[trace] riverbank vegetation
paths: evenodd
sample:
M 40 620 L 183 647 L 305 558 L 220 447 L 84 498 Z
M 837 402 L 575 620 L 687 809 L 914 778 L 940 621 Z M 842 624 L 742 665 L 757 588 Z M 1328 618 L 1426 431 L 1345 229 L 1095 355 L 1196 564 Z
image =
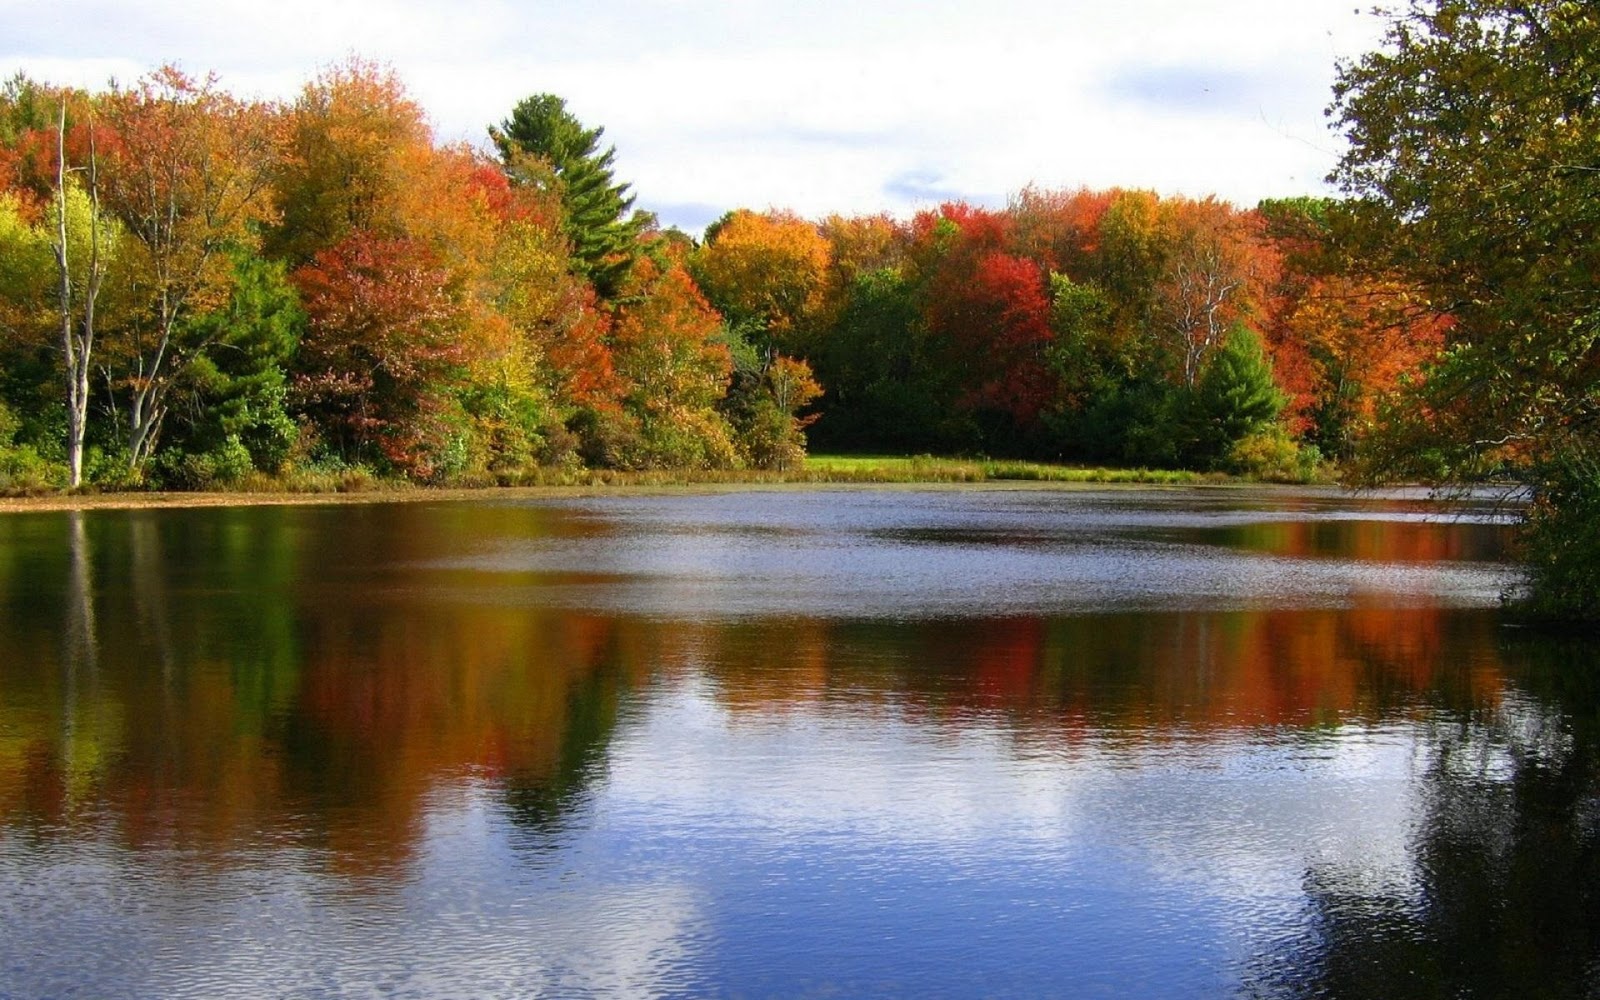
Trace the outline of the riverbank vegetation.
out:
M 614 175 L 615 152 L 552 95 L 534 95 L 510 111 L 483 149 L 439 143 L 396 75 L 354 60 L 329 69 L 282 105 L 247 101 L 169 66 L 131 85 L 88 94 L 17 77 L 0 94 L 0 489 L 220 489 L 269 479 L 286 489 L 352 488 L 372 478 L 439 485 L 542 483 L 600 471 L 706 473 L 798 470 L 808 447 L 867 454 L 991 455 L 1006 461 L 1211 472 L 1302 481 L 1347 455 L 1397 377 L 1437 344 L 1437 323 L 1405 312 L 1405 290 L 1327 271 L 1327 203 L 1300 199 L 1250 208 L 1136 191 L 1022 191 L 1001 209 L 953 203 L 904 219 L 876 216 L 807 220 L 782 211 L 732 210 L 698 238 L 658 226 Z
M 600 126 L 580 122 L 557 96 L 537 93 L 510 110 L 481 147 L 440 142 L 394 72 L 356 59 L 329 68 L 284 103 L 250 101 L 170 67 L 93 94 L 17 77 L 0 92 L 0 491 L 187 489 L 361 490 L 375 484 L 518 485 L 632 476 L 670 480 L 819 476 L 1052 479 L 1117 467 L 1305 482 L 1339 469 L 1367 482 L 1520 480 L 1535 486 L 1529 550 L 1541 599 L 1555 616 L 1598 617 L 1594 428 L 1600 162 L 1593 8 L 1563 0 L 1414 0 L 1396 14 L 1384 49 L 1342 68 L 1332 113 L 1351 141 L 1337 176 L 1349 198 L 1273 200 L 1252 207 L 1131 190 L 1021 190 L 1001 208 L 951 202 L 902 219 L 885 215 L 807 219 L 779 210 L 732 209 L 697 238 L 638 211 Z M 994 455 L 964 464 L 929 459 L 805 464 L 807 446 L 850 455 Z
M 593 491 L 638 490 L 806 489 L 826 487 L 997 487 L 1058 488 L 1124 486 L 1146 487 L 1246 485 L 1231 477 L 1180 470 L 1083 467 L 1010 460 L 937 458 L 929 456 L 808 456 L 801 465 L 784 470 L 659 469 L 638 471 L 600 468 L 546 469 L 513 485 L 496 486 L 495 499 L 564 496 Z M 48 490 L 0 495 L 0 513 L 77 509 L 237 506 L 343 503 L 377 503 L 460 500 L 484 495 L 482 486 L 439 486 L 349 471 L 342 475 L 299 478 L 253 474 L 220 490 Z

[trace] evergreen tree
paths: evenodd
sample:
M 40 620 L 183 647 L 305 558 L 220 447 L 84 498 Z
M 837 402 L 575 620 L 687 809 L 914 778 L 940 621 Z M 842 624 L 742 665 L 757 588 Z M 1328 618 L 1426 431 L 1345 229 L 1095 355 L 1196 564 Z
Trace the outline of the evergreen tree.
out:
M 173 425 L 162 452 L 168 478 L 178 485 L 205 486 L 227 481 L 222 456 L 244 454 L 243 472 L 252 467 L 275 473 L 281 468 L 298 433 L 289 411 L 289 385 L 286 370 L 298 346 L 306 317 L 281 262 L 269 261 L 243 250 L 232 252 L 235 282 L 228 300 L 213 310 L 184 319 L 187 339 L 207 346 L 188 366 L 174 389 Z
M 526 166 L 529 156 L 543 160 L 555 176 L 564 210 L 564 231 L 571 244 L 574 261 L 604 299 L 613 299 L 638 253 L 638 236 L 655 222 L 651 214 L 632 210 L 634 196 L 628 193 L 630 185 L 613 181 L 614 146 L 599 148 L 603 127 L 587 128 L 567 110 L 563 98 L 541 93 L 522 100 L 500 125 L 489 132 L 513 178 L 523 183 L 540 183 L 540 178 Z
M 1270 427 L 1277 419 L 1285 403 L 1285 397 L 1275 383 L 1270 362 L 1257 335 L 1243 325 L 1236 325 L 1230 331 L 1222 349 L 1205 369 L 1193 391 L 1192 412 L 1195 424 L 1196 458 L 1215 461 L 1226 455 L 1230 447 L 1247 436 Z

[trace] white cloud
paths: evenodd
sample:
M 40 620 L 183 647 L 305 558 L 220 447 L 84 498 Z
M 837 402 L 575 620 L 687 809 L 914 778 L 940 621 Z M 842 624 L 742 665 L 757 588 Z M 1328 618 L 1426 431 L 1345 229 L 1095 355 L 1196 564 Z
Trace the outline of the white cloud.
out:
M 1229 0 L 1201 5 L 1175 0 L 1130 0 L 1115 6 L 1081 0 L 1001 0 L 995 3 L 819 0 L 802 6 L 767 0 L 621 0 L 612 4 L 464 0 L 460 3 L 290 0 L 275 5 L 167 0 L 134 6 L 97 0 L 64 0 L 49 4 L 0 2 L 10 42 L 0 42 L 0 67 L 90 86 L 174 59 L 192 71 L 215 69 L 237 91 L 285 97 L 321 66 L 352 53 L 393 63 L 429 110 L 443 139 L 476 139 L 528 93 L 555 92 L 618 145 L 618 175 L 634 183 L 642 205 L 683 212 L 778 205 L 806 212 L 908 210 L 948 192 L 991 202 L 1027 184 L 1151 187 L 1164 192 L 1215 193 L 1246 204 L 1263 196 L 1317 191 L 1336 154 L 1321 120 L 1336 57 L 1354 57 L 1374 43 L 1380 26 L 1346 0 Z M 905 178 L 921 179 L 924 197 Z

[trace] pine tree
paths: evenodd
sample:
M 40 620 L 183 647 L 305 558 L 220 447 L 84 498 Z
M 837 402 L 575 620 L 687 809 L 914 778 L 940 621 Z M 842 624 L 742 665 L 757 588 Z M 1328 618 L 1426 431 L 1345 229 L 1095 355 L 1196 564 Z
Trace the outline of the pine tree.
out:
M 564 212 L 564 230 L 578 266 L 603 298 L 614 299 L 624 276 L 637 256 L 638 235 L 655 222 L 651 214 L 632 210 L 634 199 L 628 184 L 613 182 L 614 146 L 599 148 L 603 127 L 587 128 L 565 108 L 565 100 L 550 94 L 538 94 L 521 101 L 506 120 L 489 131 L 509 172 L 521 183 L 541 183 L 536 171 L 528 170 L 528 157 L 543 160 L 557 181 Z
M 1217 460 L 1237 441 L 1271 426 L 1281 412 L 1286 400 L 1274 381 L 1271 365 L 1256 334 L 1241 324 L 1231 328 L 1223 346 L 1204 371 L 1194 389 L 1192 403 L 1199 457 Z

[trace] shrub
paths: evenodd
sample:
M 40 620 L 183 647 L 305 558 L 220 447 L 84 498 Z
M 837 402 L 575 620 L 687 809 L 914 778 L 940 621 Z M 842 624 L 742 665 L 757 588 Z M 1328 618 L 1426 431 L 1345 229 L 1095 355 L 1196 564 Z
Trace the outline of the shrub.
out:
M 182 489 L 207 490 L 237 485 L 255 470 L 250 451 L 236 434 L 229 434 L 219 446 L 207 452 L 193 453 L 170 451 L 163 452 L 158 461 L 158 471 L 164 484 Z
M 1529 594 L 1522 609 L 1534 618 L 1593 624 L 1600 623 L 1600 465 L 1587 448 L 1569 449 L 1544 466 L 1522 533 L 1528 569 Z
M 1277 482 L 1309 482 L 1316 477 L 1321 461 L 1321 451 L 1314 446 L 1300 444 L 1280 425 L 1272 425 L 1246 435 L 1233 443 L 1223 463 L 1224 470 L 1232 473 Z
M 31 444 L 8 447 L 0 447 L 0 493 L 15 495 L 43 493 L 64 486 L 67 480 L 65 465 L 45 460 Z
M 15 445 L 14 440 L 21 423 L 8 408 L 0 403 L 0 493 L 17 495 L 43 492 L 65 485 L 67 478 L 65 465 L 44 459 L 32 445 Z

